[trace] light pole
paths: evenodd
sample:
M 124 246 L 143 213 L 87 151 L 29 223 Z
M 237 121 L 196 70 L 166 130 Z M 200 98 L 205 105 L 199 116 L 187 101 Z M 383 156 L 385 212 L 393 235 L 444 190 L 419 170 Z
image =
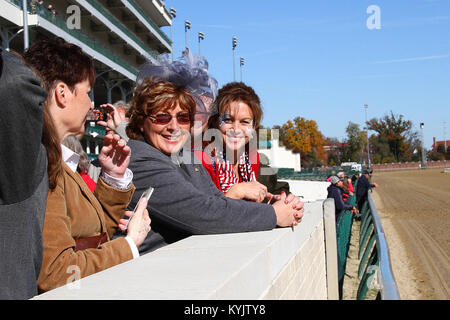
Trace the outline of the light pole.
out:
M 426 166 L 426 156 L 424 144 L 424 123 L 420 123 L 421 133 L 422 137 L 421 146 L 422 164 L 422 168 L 425 168 Z
M 364 104 L 365 110 L 365 121 L 366 127 L 367 145 L 367 150 L 368 164 L 368 168 L 370 168 L 371 167 L 370 156 L 369 137 L 368 132 L 367 117 L 367 113 L 368 105 L 366 104 Z
M 241 57 L 240 60 L 240 80 L 242 83 L 242 67 L 243 67 L 245 62 L 244 58 Z
M 191 22 L 187 20 L 185 20 L 185 47 L 188 48 L 188 41 L 187 30 L 190 29 L 191 29 Z
M 447 152 L 447 147 L 446 132 L 446 121 L 443 122 L 443 126 L 444 142 L 444 151 L 446 155 Z
M 199 53 L 199 57 L 201 57 L 201 48 L 200 43 L 202 39 L 203 41 L 205 37 L 203 32 L 198 32 L 198 39 Z
M 235 36 L 233 36 L 232 40 L 232 44 L 233 60 L 233 77 L 234 81 L 236 81 L 236 77 L 235 62 L 235 49 L 237 45 L 237 37 Z
M 29 37 L 28 26 L 28 22 L 27 17 L 28 19 L 27 6 L 27 0 L 23 0 L 22 2 L 23 4 L 23 8 L 22 6 L 23 12 L 23 21 L 24 39 L 24 52 L 29 46 Z
M 171 24 L 171 40 L 172 56 L 172 62 L 174 59 L 174 48 L 173 31 L 173 21 Z M 177 14 L 176 10 L 174 8 L 170 8 L 170 14 L 172 18 L 172 19 L 176 18 L 176 14 Z

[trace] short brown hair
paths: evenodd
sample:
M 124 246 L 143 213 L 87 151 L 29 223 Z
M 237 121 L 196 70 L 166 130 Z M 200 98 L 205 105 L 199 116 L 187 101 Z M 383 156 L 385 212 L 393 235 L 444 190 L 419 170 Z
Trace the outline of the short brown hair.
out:
M 130 104 L 130 108 L 126 115 L 130 120 L 126 130 L 126 132 L 129 138 L 137 140 L 143 140 L 143 136 L 141 129 L 147 116 L 152 115 L 159 111 L 171 109 L 179 105 L 181 109 L 182 109 L 190 113 L 191 119 L 191 126 L 193 125 L 194 117 L 193 117 L 196 111 L 196 104 L 194 99 L 190 92 L 183 87 L 174 85 L 170 82 L 164 81 L 156 81 L 152 78 L 148 78 L 135 88 Z
M 227 110 L 230 106 L 232 102 L 242 102 L 248 105 L 253 114 L 253 126 L 256 131 L 258 129 L 261 121 L 263 112 L 262 111 L 260 100 L 252 87 L 248 86 L 241 82 L 231 82 L 222 87 L 219 91 L 216 100 L 213 105 L 211 113 L 212 113 L 208 123 L 208 128 L 219 128 L 220 118 Z
M 44 88 L 49 92 L 59 80 L 68 85 L 71 90 L 79 83 L 87 79 L 89 80 L 91 87 L 93 87 L 95 82 L 95 70 L 92 58 L 87 55 L 79 46 L 68 42 L 60 37 L 39 40 L 33 43 L 23 56 L 27 63 L 38 70 L 41 79 L 44 83 Z
M 94 86 L 95 78 L 95 71 L 93 61 L 81 48 L 73 44 L 67 42 L 62 38 L 57 37 L 49 39 L 42 39 L 34 42 L 30 47 L 23 55 L 25 62 L 38 73 L 41 79 L 43 87 L 49 92 L 54 89 L 56 83 L 62 80 L 73 92 L 75 85 L 88 79 L 92 88 Z M 46 103 L 44 104 L 42 142 L 47 151 L 48 163 L 49 188 L 52 190 L 56 187 L 57 179 L 62 173 L 62 160 L 60 143 L 54 123 L 48 107 L 48 99 L 52 96 L 49 93 Z

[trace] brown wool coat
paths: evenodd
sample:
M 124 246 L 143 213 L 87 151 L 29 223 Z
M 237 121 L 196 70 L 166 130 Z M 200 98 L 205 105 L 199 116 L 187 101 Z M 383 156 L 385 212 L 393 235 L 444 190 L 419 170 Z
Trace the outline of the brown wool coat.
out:
M 56 189 L 48 193 L 43 232 L 43 260 L 38 280 L 38 288 L 40 293 L 62 286 L 75 279 L 76 275 L 75 270 L 80 270 L 80 279 L 87 276 L 132 259 L 132 251 L 127 241 L 122 237 L 114 240 L 110 240 L 134 192 L 134 185 L 127 190 L 118 190 L 108 185 L 99 179 L 94 193 L 91 192 L 78 173 L 73 171 L 63 162 L 63 174 L 59 177 Z M 104 231 L 108 232 L 108 241 L 98 249 L 88 249 L 75 252 L 75 239 L 100 235 Z

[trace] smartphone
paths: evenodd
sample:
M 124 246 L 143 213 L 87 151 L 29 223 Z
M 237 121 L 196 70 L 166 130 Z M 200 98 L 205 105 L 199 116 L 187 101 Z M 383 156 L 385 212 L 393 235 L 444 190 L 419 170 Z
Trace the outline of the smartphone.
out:
M 139 199 L 139 200 L 136 205 L 131 216 L 129 218 L 127 222 L 124 230 L 127 230 L 128 224 L 131 219 L 136 211 L 138 207 L 139 203 L 141 200 L 141 199 L 145 197 L 147 200 L 147 202 L 150 198 L 154 190 L 154 188 L 153 187 L 149 187 L 146 191 L 144 191 Z
M 89 111 L 86 118 L 86 121 L 96 122 L 101 121 L 107 121 L 107 116 L 105 110 L 102 108 L 96 108 L 94 109 Z
M 96 122 L 101 121 L 102 121 L 106 122 L 107 120 L 107 115 L 104 109 L 99 107 L 97 110 L 93 110 L 97 112 L 96 113 L 97 117 Z

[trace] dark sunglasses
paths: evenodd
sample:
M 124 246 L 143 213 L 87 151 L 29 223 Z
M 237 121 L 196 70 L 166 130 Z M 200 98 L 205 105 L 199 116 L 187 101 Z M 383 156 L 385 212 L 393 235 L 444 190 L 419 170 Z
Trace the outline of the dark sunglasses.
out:
M 156 124 L 164 125 L 169 123 L 172 119 L 174 117 L 170 114 L 166 113 L 160 113 L 162 114 L 153 115 L 147 116 L 151 118 L 152 118 L 152 122 Z M 178 123 L 183 125 L 192 123 L 191 122 L 191 117 L 189 113 L 179 113 L 175 116 L 176 118 Z

